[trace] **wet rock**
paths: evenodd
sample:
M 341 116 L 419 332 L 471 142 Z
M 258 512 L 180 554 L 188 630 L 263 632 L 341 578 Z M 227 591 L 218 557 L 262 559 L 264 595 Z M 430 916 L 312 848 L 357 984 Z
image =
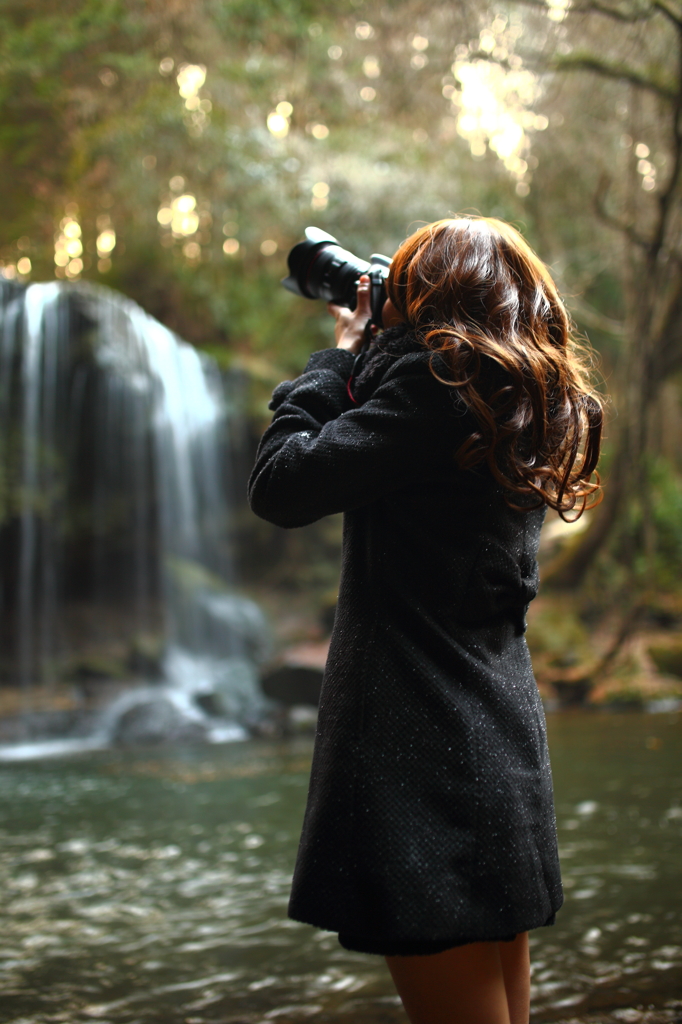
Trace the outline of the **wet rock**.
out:
M 254 665 L 248 659 L 239 656 L 216 658 L 209 655 L 197 655 L 176 648 L 169 651 L 164 663 L 167 684 L 166 691 L 171 693 L 176 703 L 184 698 L 183 709 L 188 703 L 195 709 L 200 706 L 206 713 L 240 722 L 246 722 L 260 717 L 267 709 L 267 704 L 260 688 L 258 674 Z
M 188 718 L 172 700 L 161 694 L 137 702 L 127 709 L 122 711 L 112 727 L 111 740 L 114 744 L 121 746 L 147 746 L 182 741 L 200 741 L 206 739 L 206 728 L 202 721 L 192 718 Z
M 66 738 L 78 738 L 90 735 L 96 726 L 97 712 L 89 710 L 74 709 L 23 713 L 0 718 L 0 743 L 9 743 L 30 742 L 47 739 Z
M 223 717 L 223 710 L 221 702 L 219 698 L 215 692 L 207 692 L 209 693 L 198 694 L 194 697 L 195 703 L 208 715 L 212 717 L 219 718 Z
M 281 665 L 262 677 L 262 688 L 265 695 L 270 698 L 286 705 L 311 705 L 315 706 L 319 703 L 319 699 L 323 675 L 323 670 L 307 666 L 293 665 Z
M 318 706 L 322 681 L 329 645 L 329 640 L 319 643 L 302 644 L 286 649 L 275 664 L 261 675 L 261 686 L 266 696 L 287 706 L 300 705 Z

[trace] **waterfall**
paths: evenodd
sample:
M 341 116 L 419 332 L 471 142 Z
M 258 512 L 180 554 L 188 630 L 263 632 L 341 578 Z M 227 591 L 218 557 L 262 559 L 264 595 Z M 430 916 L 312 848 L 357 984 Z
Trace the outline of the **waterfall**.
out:
M 34 707 L 36 693 L 62 697 L 69 687 L 86 703 L 109 688 L 118 694 L 95 728 L 98 738 L 116 736 L 123 721 L 149 739 L 156 738 L 154 730 L 234 739 L 264 711 L 255 666 L 267 647 L 267 631 L 258 606 L 236 593 L 229 537 L 229 413 L 217 365 L 125 298 L 105 288 L 83 283 L 18 284 L 0 280 L 0 617 L 2 621 L 0 685 L 20 687 L 25 711 Z

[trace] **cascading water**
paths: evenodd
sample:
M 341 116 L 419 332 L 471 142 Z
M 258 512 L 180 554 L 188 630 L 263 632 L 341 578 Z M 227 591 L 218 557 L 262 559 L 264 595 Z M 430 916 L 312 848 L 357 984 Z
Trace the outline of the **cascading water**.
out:
M 218 367 L 126 299 L 106 289 L 84 284 L 38 284 L 27 287 L 0 280 L 0 629 L 0 684 L 22 688 L 24 712 L 35 706 L 35 693 L 62 699 L 69 686 L 83 702 L 108 690 L 118 695 L 90 729 L 91 744 L 116 739 L 141 741 L 200 734 L 216 739 L 237 738 L 264 711 L 255 666 L 267 645 L 266 627 L 258 607 L 234 592 L 228 527 L 227 410 Z

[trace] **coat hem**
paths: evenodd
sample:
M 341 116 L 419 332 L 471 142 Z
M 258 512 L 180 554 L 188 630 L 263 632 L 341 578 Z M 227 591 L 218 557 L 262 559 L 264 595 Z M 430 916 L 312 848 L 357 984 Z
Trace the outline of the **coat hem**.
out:
M 344 929 L 338 931 L 338 941 L 346 950 L 372 955 L 391 956 L 433 955 L 449 949 L 481 942 L 512 941 L 520 934 L 541 927 L 548 927 L 554 925 L 557 911 L 553 911 L 546 920 L 538 923 L 526 924 L 504 934 L 500 932 L 465 936 L 457 935 L 436 939 L 393 939 L 386 937 L 356 935 Z M 325 927 L 308 920 L 300 923 L 306 923 L 325 931 L 336 932 L 338 929 Z M 294 920 L 301 920 L 289 913 L 289 917 Z
M 337 937 L 341 946 L 350 951 L 387 957 L 400 956 L 420 956 L 433 955 L 444 952 L 450 949 L 484 941 L 514 941 L 519 933 L 489 938 L 464 938 L 460 937 L 438 941 L 406 942 L 375 942 L 353 936 L 340 932 Z

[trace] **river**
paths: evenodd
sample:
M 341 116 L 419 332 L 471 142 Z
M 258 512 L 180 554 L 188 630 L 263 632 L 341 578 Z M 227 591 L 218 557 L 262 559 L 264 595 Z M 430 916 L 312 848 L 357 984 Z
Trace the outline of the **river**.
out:
M 107 751 L 0 767 L 4 797 L 0 811 L 0 885 L 5 896 L 1 913 L 0 973 L 3 995 L 2 1021 L 24 1024 L 63 1021 L 73 1024 L 210 1024 L 240 1022 L 326 1020 L 391 1024 L 404 1020 L 382 961 L 344 951 L 333 936 L 287 920 L 285 913 L 290 877 L 304 805 L 311 751 L 310 739 L 256 741 L 149 752 Z M 682 714 L 594 714 L 575 712 L 548 716 L 566 900 L 554 927 L 533 933 L 533 1020 L 549 1021 L 604 1007 L 661 1006 L 682 993 Z

